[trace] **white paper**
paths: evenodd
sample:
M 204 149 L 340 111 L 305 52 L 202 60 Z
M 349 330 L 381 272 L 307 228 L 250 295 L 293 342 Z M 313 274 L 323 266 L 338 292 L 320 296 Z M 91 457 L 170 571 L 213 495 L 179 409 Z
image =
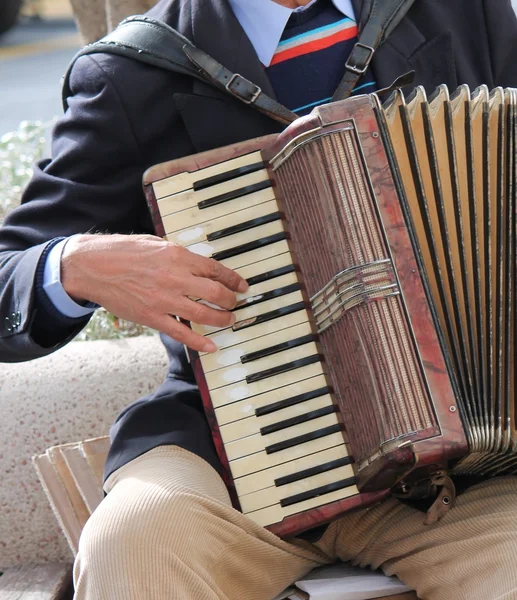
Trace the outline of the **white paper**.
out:
M 311 600 L 369 600 L 385 596 L 394 595 L 410 591 L 410 589 L 395 577 L 388 577 L 380 572 L 374 572 L 347 564 L 341 563 L 335 565 L 319 568 L 312 571 L 302 579 L 295 583 L 295 588 L 306 593 L 299 596 L 292 592 L 287 591 L 276 599 L 307 597 Z

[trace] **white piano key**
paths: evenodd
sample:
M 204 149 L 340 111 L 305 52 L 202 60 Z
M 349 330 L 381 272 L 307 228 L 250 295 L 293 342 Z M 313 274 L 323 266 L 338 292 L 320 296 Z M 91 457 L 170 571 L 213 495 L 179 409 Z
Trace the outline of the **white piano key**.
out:
M 250 286 L 246 292 L 241 294 L 237 294 L 237 299 L 239 303 L 247 299 L 252 298 L 270 291 L 276 290 L 298 282 L 298 275 L 295 271 L 257 284 Z
M 258 434 L 230 442 L 225 444 L 225 450 L 229 461 L 231 461 L 263 451 L 270 445 L 285 441 L 335 425 L 339 424 L 337 413 L 332 413 L 307 422 L 296 425 L 280 431 L 265 435 Z M 280 454 L 284 451 L 279 451 L 274 454 Z M 299 445 L 303 446 L 304 442 Z
M 189 251 L 206 257 L 210 257 L 219 252 L 232 249 L 245 244 L 263 239 L 275 234 L 284 232 L 284 228 L 281 220 L 277 220 L 254 228 L 250 230 L 243 231 L 227 237 L 211 241 L 206 240 L 198 243 L 186 246 Z
M 281 507 L 279 504 L 256 511 L 248 513 L 247 516 L 260 525 L 264 527 L 281 521 L 288 516 L 304 511 L 322 506 L 329 503 L 345 499 L 352 496 L 357 495 L 360 490 L 354 485 L 349 487 L 342 489 L 314 498 L 285 507 Z
M 279 211 L 277 201 L 273 200 L 235 212 L 216 219 L 210 219 L 196 224 L 191 227 L 169 230 L 163 222 L 169 241 L 173 241 L 184 246 L 201 241 L 206 240 L 208 235 L 260 218 Z M 172 227 L 175 227 L 176 223 L 171 216 Z
M 230 365 L 208 373 L 205 372 L 205 377 L 210 391 L 241 381 L 245 380 L 248 376 L 272 369 L 280 365 L 284 365 L 300 359 L 319 354 L 315 342 L 304 344 L 304 345 L 286 350 L 277 354 L 244 364 L 240 363 Z
M 237 158 L 226 161 L 192 172 L 183 172 L 152 183 L 156 198 L 160 198 L 192 188 L 195 183 L 204 179 L 239 168 L 256 163 L 262 162 L 261 153 L 257 151 L 252 153 L 240 156 Z
M 217 369 L 234 364 L 239 363 L 242 356 L 263 350 L 312 334 L 311 324 L 307 322 L 287 329 L 280 330 L 253 340 L 249 340 L 236 346 L 214 353 L 201 355 L 201 360 L 204 373 L 209 373 Z
M 269 176 L 266 168 L 262 170 L 242 176 L 220 184 L 215 185 L 196 191 L 192 189 L 188 189 L 160 199 L 157 202 L 160 214 L 165 215 L 196 206 L 200 202 L 249 186 L 269 180 Z
M 315 363 L 282 374 L 275 377 L 248 384 L 241 382 L 213 390 L 210 392 L 212 403 L 215 408 L 237 401 L 267 392 L 279 387 L 290 385 L 303 379 L 307 379 L 324 373 L 322 363 Z
M 164 199 L 159 209 L 165 231 L 169 231 L 173 232 L 198 226 L 203 223 L 230 215 L 251 207 L 261 205 L 267 202 L 275 201 L 275 196 L 272 188 L 266 188 L 244 196 L 219 204 L 201 209 L 196 205 L 190 208 L 181 207 L 180 211 L 175 204 L 174 197 Z
M 257 409 L 274 404 L 278 402 L 298 396 L 327 387 L 327 381 L 324 375 L 319 375 L 308 379 L 304 378 L 285 387 L 279 387 L 260 395 L 240 401 L 225 405 L 216 409 L 216 415 L 218 423 L 221 426 L 247 418 L 254 414 Z M 302 402 L 299 406 L 303 406 L 307 402 Z M 272 416 L 278 413 L 271 413 Z
M 274 486 L 277 479 L 298 473 L 320 465 L 350 456 L 348 449 L 345 443 L 339 444 L 294 460 L 234 479 L 235 488 L 239 498 L 251 493 Z
M 206 336 L 214 342 L 220 350 L 231 347 L 249 340 L 257 339 L 270 333 L 296 325 L 301 323 L 308 322 L 308 314 L 306 310 L 301 310 L 285 316 L 280 319 L 276 319 L 259 324 L 249 328 L 234 332 L 231 327 Z
M 250 286 L 246 292 L 236 294 L 237 301 L 241 302 L 245 300 L 270 291 L 293 284 L 298 282 L 298 275 L 295 271 L 275 277 Z M 288 260 L 286 260 L 286 265 L 281 265 L 277 268 L 280 268 L 289 264 Z M 191 298 L 197 301 L 199 298 Z M 288 256 L 285 253 L 283 256 Z
M 263 416 L 252 416 L 221 426 L 220 429 L 221 436 L 225 444 L 249 436 L 259 434 L 261 428 L 279 423 L 288 419 L 304 415 L 312 411 L 333 406 L 332 397 L 328 394 L 307 401 Z M 290 398 L 290 391 L 286 391 Z M 282 430 L 287 432 L 287 429 Z
M 274 486 L 238 498 L 243 512 L 245 514 L 278 504 L 282 499 L 302 493 L 343 480 L 354 477 L 354 472 L 352 466 L 348 465 L 327 472 L 321 473 L 293 483 L 278 487 Z
M 285 253 L 289 250 L 288 244 L 286 240 L 281 240 L 281 241 L 265 246 L 259 249 L 248 252 L 226 259 L 220 261 L 220 263 L 230 269 L 239 271 L 239 268 Z
M 238 330 L 241 323 L 248 320 L 278 309 L 291 306 L 298 303 L 303 302 L 303 296 L 301 291 L 295 291 L 269 300 L 234 311 L 237 320 L 232 329 Z
M 303 444 L 298 445 L 272 454 L 268 454 L 264 451 L 253 454 L 234 460 L 229 463 L 232 474 L 234 479 L 273 467 L 280 464 L 289 462 L 320 451 L 339 445 L 343 445 L 344 439 L 342 432 L 337 432 L 327 436 L 315 439 Z
M 237 320 L 234 327 L 243 321 L 266 313 L 274 310 L 292 305 L 303 301 L 303 297 L 301 292 L 297 291 L 261 303 L 256 305 L 241 309 L 235 312 Z M 191 326 L 194 331 L 202 335 L 208 335 L 224 329 L 220 327 L 203 325 L 192 323 Z
M 288 248 L 288 246 L 285 252 L 275 256 L 238 268 L 237 271 L 245 280 L 289 265 L 292 265 L 292 258 Z

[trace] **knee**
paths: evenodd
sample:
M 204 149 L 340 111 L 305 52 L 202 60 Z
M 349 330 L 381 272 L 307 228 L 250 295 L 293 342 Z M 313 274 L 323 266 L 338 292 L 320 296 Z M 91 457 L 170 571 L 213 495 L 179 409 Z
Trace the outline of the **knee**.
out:
M 124 564 L 150 556 L 159 554 L 161 548 L 168 557 L 181 555 L 186 549 L 186 540 L 192 537 L 196 540 L 196 532 L 203 529 L 211 503 L 185 490 L 165 490 L 153 485 L 149 486 L 135 485 L 132 490 L 130 485 L 120 489 L 114 488 L 102 502 L 86 523 L 79 542 L 79 556 L 90 564 L 94 563 L 102 569 L 107 556 L 112 565 L 114 561 Z

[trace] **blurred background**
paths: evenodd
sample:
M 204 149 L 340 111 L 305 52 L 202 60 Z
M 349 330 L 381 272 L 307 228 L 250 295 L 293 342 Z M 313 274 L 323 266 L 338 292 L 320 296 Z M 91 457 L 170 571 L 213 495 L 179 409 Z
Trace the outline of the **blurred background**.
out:
M 69 0 L 0 0 L 0 33 L 0 62 L 0 136 L 8 132 L 16 130 L 22 121 L 48 121 L 62 112 L 60 101 L 60 80 L 69 61 L 82 44 L 73 17 Z

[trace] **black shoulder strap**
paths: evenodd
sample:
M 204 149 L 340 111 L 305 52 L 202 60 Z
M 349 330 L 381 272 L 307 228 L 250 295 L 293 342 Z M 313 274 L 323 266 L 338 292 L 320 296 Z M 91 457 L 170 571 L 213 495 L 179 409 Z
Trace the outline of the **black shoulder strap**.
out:
M 365 74 L 377 49 L 387 38 L 412 6 L 415 0 L 364 0 L 363 5 L 362 16 L 367 15 L 365 22 L 360 28 L 358 39 L 345 65 L 345 73 L 331 100 L 336 101 L 349 97 L 361 76 Z
M 161 21 L 147 17 L 138 15 L 125 19 L 114 31 L 98 41 L 83 48 L 72 60 L 65 75 L 63 85 L 63 104 L 65 111 L 68 106 L 68 98 L 71 94 L 70 77 L 73 66 L 80 56 L 97 53 L 113 53 L 130 58 L 177 73 L 191 76 L 210 84 L 230 94 L 244 103 L 251 105 L 258 110 L 284 124 L 288 124 L 296 119 L 297 115 L 267 95 L 256 85 L 239 74 L 233 73 L 203 51 L 195 46 L 177 31 Z

